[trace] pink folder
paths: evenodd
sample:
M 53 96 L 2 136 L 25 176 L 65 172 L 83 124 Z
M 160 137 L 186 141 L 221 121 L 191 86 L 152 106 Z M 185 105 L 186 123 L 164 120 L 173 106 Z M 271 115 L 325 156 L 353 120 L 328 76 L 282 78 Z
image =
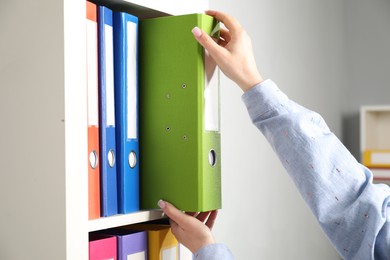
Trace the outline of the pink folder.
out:
M 98 234 L 90 234 L 89 245 L 89 260 L 117 260 L 117 239 L 115 236 L 111 236 Z

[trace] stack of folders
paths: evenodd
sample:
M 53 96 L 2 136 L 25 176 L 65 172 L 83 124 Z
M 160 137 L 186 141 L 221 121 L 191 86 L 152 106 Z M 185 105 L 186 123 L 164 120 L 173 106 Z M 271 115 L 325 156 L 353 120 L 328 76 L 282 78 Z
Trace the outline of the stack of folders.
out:
M 369 168 L 373 174 L 373 181 L 383 183 L 390 184 L 390 137 L 389 133 L 390 127 L 390 106 L 377 106 L 362 106 L 360 110 L 360 143 L 362 164 Z
M 98 233 L 94 233 L 90 234 L 89 251 L 89 259 L 92 260 L 110 259 L 127 260 L 147 260 L 147 252 L 148 248 L 147 241 L 147 233 L 144 231 L 134 231 L 122 229 L 110 229 Z
M 110 229 L 90 234 L 89 251 L 89 260 L 106 259 L 131 260 L 193 260 L 193 255 L 190 250 L 178 243 L 171 231 L 169 225 L 151 224 L 138 224 L 119 228 L 121 229 Z
M 138 32 L 138 18 L 123 12 L 114 12 L 105 6 L 99 6 L 87 1 L 87 71 L 88 111 L 88 150 L 89 220 L 103 216 L 109 216 L 121 213 L 129 213 L 139 210 L 139 169 L 138 114 L 137 44 Z
M 219 40 L 219 23 L 211 17 L 203 14 L 195 14 L 145 19 L 139 22 L 137 17 L 124 12 L 114 12 L 107 7 L 87 2 L 87 27 L 88 109 L 89 195 L 90 219 L 137 211 L 141 208 L 147 210 L 157 208 L 157 200 L 162 199 L 170 201 L 182 210 L 196 212 L 213 210 L 221 208 L 221 163 L 219 105 L 219 72 L 215 63 L 192 35 L 191 29 L 197 26 L 213 37 Z
M 379 182 L 384 182 L 388 184 L 390 183 L 390 151 L 389 149 L 385 150 L 386 149 L 368 149 L 363 151 L 362 156 L 363 165 L 367 166 L 371 171 L 373 174 L 374 181 Z

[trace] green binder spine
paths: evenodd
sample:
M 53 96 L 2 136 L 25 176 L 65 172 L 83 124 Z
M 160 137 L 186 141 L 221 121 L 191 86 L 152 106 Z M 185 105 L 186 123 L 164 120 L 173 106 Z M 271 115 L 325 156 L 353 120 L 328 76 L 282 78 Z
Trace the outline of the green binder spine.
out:
M 219 110 L 219 72 L 212 60 L 192 35 L 191 30 L 196 26 L 215 38 L 219 39 L 219 23 L 212 17 L 202 14 L 189 14 L 191 15 L 173 16 L 147 19 L 140 21 L 139 65 L 140 69 L 140 161 L 141 209 L 150 209 L 157 208 L 157 200 L 162 199 L 169 201 L 182 210 L 195 212 L 212 210 L 221 208 L 221 160 Z

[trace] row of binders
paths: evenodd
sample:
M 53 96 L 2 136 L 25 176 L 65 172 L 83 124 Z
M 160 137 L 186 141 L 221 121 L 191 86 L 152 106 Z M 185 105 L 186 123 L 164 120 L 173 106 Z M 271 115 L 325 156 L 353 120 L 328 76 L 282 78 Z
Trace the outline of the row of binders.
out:
M 104 259 L 119 260 L 193 260 L 193 255 L 189 249 L 178 243 L 178 242 L 172 233 L 169 225 L 153 224 L 137 224 L 117 229 L 111 229 L 89 234 L 89 260 L 100 260 Z
M 138 18 L 123 12 L 114 12 L 105 6 L 97 6 L 93 3 L 87 1 L 87 80 L 88 102 L 88 143 L 89 165 L 88 179 L 89 191 L 89 219 L 113 215 L 119 213 L 127 213 L 139 210 L 139 169 L 138 156 L 139 152 L 138 119 L 137 45 Z
M 177 16 L 169 16 L 139 20 L 136 16 L 87 1 L 87 80 L 88 102 L 88 151 L 89 219 L 129 213 L 143 209 L 147 210 L 157 208 L 157 200 L 162 199 L 168 200 L 182 210 L 195 212 L 212 210 L 221 208 L 221 166 L 219 108 L 219 73 L 216 64 L 193 36 L 191 31 L 196 25 L 212 37 L 219 39 L 219 24 L 213 17 L 202 14 L 193 14 Z

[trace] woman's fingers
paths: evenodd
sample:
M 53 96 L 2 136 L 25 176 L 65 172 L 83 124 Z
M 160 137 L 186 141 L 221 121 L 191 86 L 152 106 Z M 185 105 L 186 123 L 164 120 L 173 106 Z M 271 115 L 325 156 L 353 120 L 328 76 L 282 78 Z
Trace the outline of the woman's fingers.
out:
M 212 16 L 218 20 L 218 21 L 222 22 L 231 33 L 232 34 L 234 34 L 236 31 L 241 29 L 241 26 L 237 20 L 231 16 L 225 13 L 217 11 L 212 10 L 208 10 L 207 12 L 206 10 L 206 14 Z

